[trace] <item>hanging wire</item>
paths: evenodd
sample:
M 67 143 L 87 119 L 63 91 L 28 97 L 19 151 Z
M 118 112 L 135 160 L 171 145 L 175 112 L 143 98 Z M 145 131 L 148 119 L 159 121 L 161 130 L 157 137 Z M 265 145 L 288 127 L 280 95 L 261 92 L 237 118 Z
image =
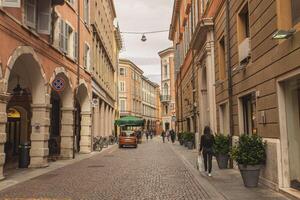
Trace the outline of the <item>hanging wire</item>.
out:
M 140 31 L 136 31 L 138 32 L 132 31 L 126 31 L 120 33 L 124 34 L 133 34 L 137 35 L 146 34 L 152 34 L 165 32 L 169 32 L 169 30 L 159 30 L 157 31 L 144 31 L 146 32 Z

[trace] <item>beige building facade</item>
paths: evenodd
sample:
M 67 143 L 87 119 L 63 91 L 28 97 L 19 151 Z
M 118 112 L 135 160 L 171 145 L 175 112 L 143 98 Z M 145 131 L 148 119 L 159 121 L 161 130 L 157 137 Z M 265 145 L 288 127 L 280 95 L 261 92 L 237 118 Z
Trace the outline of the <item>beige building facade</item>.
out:
M 175 91 L 175 76 L 174 55 L 174 50 L 173 48 L 169 48 L 159 52 L 159 55 L 161 59 L 161 93 L 160 98 L 162 105 L 161 104 L 162 127 L 164 131 L 171 130 L 171 129 L 175 130 L 176 128 L 176 113 L 175 98 L 176 100 Z
M 92 75 L 93 103 L 93 137 L 107 137 L 112 135 L 116 136 L 116 130 L 114 126 L 114 122 L 118 114 L 117 103 L 117 87 L 119 51 L 122 49 L 122 45 L 119 28 L 115 26 L 116 14 L 113 1 L 109 0 L 99 1 L 94 0 L 90 2 L 93 6 L 91 8 L 91 25 L 93 29 L 93 35 L 92 48 L 93 46 L 91 77 Z
M 134 116 L 142 118 L 145 121 L 144 128 L 149 130 L 152 129 L 152 130 L 157 129 L 156 123 L 159 121 L 158 116 L 159 108 L 157 102 L 159 88 L 157 84 L 152 82 L 143 75 L 144 72 L 136 65 L 132 61 L 125 59 L 120 59 L 119 64 L 119 103 L 120 117 L 129 116 Z

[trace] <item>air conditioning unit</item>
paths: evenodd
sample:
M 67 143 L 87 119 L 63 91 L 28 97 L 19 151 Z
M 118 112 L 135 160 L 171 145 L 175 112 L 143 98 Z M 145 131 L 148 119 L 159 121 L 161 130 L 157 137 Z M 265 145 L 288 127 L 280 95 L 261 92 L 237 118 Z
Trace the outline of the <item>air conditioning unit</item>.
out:
M 245 39 L 244 40 L 244 41 L 240 43 L 238 48 L 239 52 L 239 63 L 242 64 L 246 62 L 244 61 L 248 61 L 251 56 L 250 51 L 250 40 L 251 39 L 247 38 Z

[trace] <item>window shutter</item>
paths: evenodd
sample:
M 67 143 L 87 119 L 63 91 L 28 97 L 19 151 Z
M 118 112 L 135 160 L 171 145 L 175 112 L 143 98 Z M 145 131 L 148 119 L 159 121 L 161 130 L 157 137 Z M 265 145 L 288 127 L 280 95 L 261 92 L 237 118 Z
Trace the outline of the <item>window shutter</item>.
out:
M 84 67 L 86 70 L 87 66 L 87 53 L 88 49 L 86 48 L 88 48 L 86 44 L 85 43 L 84 56 Z
M 25 21 L 27 26 L 34 28 L 36 28 L 36 0 L 25 0 Z
M 11 7 L 20 8 L 21 6 L 21 0 L 2 0 L 2 3 L 1 0 L 0 1 L 0 6 L 7 7 Z
M 49 35 L 51 31 L 51 0 L 43 0 L 43 2 L 39 1 L 38 4 L 38 32 L 40 33 Z
M 59 29 L 59 46 L 62 51 L 66 50 L 65 49 L 65 44 L 64 40 L 65 42 L 64 35 L 65 30 L 64 32 L 65 27 L 64 22 L 63 20 L 60 20 Z
M 64 28 L 65 26 L 64 33 L 64 52 L 67 53 L 68 53 L 68 52 L 69 47 L 68 49 L 69 44 L 68 46 L 69 42 L 69 41 L 68 37 L 69 39 L 69 34 L 70 28 L 68 24 L 66 23 L 64 23 Z
M 77 62 L 78 58 L 78 33 L 76 32 L 74 32 L 74 38 L 73 36 L 74 42 L 73 41 L 74 46 L 74 58 Z

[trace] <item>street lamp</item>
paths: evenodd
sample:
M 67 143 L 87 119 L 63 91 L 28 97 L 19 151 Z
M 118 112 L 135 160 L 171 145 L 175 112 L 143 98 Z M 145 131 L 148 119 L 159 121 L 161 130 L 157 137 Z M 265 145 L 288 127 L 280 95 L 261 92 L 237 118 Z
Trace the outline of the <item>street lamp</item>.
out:
M 272 37 L 274 39 L 280 39 L 278 40 L 283 39 L 287 39 L 293 36 L 293 35 L 296 31 L 295 29 L 291 29 L 289 30 L 279 30 L 274 33 Z
M 144 35 L 146 34 L 143 34 L 141 40 L 142 42 L 146 42 L 147 40 L 146 36 Z

